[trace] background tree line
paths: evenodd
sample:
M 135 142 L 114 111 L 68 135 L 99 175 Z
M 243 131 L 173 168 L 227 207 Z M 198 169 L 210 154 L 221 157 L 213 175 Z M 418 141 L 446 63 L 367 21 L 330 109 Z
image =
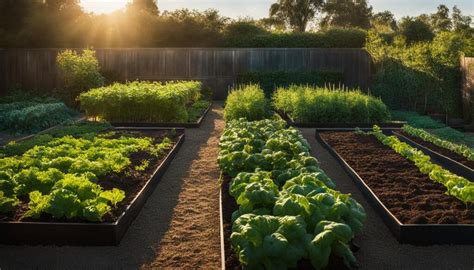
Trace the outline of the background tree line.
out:
M 167 46 L 190 47 L 210 47 L 219 46 L 252 47 L 280 46 L 285 47 L 364 47 L 365 34 L 364 30 L 375 29 L 389 37 L 400 34 L 406 37 L 407 42 L 430 41 L 438 33 L 444 31 L 454 31 L 473 38 L 472 17 L 463 15 L 455 5 L 450 12 L 448 7 L 441 4 L 435 14 L 425 14 L 415 17 L 404 17 L 398 22 L 390 11 L 375 13 L 366 0 L 278 0 L 269 7 L 269 17 L 255 21 L 249 18 L 230 19 L 211 9 L 200 12 L 195 10 L 182 9 L 171 11 L 160 11 L 157 0 L 132 0 L 125 9 L 109 14 L 97 15 L 83 11 L 78 0 L 1 0 L 0 5 L 0 47 L 160 47 Z

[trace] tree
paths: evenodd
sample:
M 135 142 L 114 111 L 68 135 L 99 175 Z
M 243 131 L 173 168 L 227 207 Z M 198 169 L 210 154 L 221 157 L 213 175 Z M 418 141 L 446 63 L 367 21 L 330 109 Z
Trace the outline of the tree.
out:
M 457 32 L 467 32 L 471 30 L 472 29 L 470 26 L 472 22 L 472 20 L 470 16 L 466 16 L 462 15 L 461 10 L 456 6 L 454 6 L 452 10 L 452 16 L 451 14 L 453 29 Z
M 373 27 L 378 30 L 384 32 L 390 32 L 395 31 L 398 29 L 396 20 L 395 19 L 394 14 L 387 10 L 387 11 L 380 12 L 373 15 L 371 22 L 372 26 Z
M 434 31 L 437 32 L 449 31 L 452 27 L 452 23 L 449 14 L 449 9 L 447 6 L 443 5 L 439 5 L 437 9 L 437 12 L 431 15 L 430 17 L 432 26 Z
M 159 15 L 159 11 L 158 7 L 157 2 L 156 0 L 133 0 L 127 7 L 127 11 L 137 12 L 145 12 L 151 14 L 149 15 L 154 15 L 158 16 Z
M 323 10 L 326 14 L 322 20 L 320 24 L 323 29 L 330 26 L 343 27 L 357 27 L 365 29 L 369 29 L 371 25 L 370 20 L 372 16 L 372 6 L 368 6 L 367 1 L 365 0 L 328 0 L 323 6 Z
M 428 24 L 420 18 L 404 17 L 401 21 L 399 26 L 400 28 L 400 32 L 405 38 L 407 43 L 410 44 L 418 42 L 431 41 L 435 36 L 429 24 Z
M 278 21 L 285 22 L 293 31 L 300 32 L 304 32 L 309 22 L 315 17 L 316 13 L 320 10 L 324 0 L 278 0 L 278 2 L 273 4 L 270 8 L 270 17 Z

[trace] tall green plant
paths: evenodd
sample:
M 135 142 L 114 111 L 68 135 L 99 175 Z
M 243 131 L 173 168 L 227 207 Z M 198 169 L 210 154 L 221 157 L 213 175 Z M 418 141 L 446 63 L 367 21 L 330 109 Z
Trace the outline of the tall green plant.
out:
M 384 40 L 379 33 L 370 30 L 366 44 L 366 48 L 374 58 L 376 66 L 376 72 L 371 89 L 372 94 L 379 97 L 392 109 L 412 110 L 413 111 L 446 113 L 452 115 L 459 115 L 461 106 L 460 85 L 459 56 L 466 46 L 466 40 L 461 34 L 444 32 L 440 33 L 430 42 L 421 42 L 409 44 L 400 36 L 394 38 L 393 42 L 389 43 Z
M 278 88 L 273 97 L 273 105 L 276 109 L 289 115 L 296 121 L 301 122 L 332 123 L 365 123 L 384 122 L 390 118 L 390 114 L 386 105 L 380 99 L 366 95 L 359 91 L 347 91 L 346 89 L 303 86 L 291 86 L 288 88 Z
M 81 109 L 85 110 L 87 116 L 118 122 L 187 122 L 189 119 L 188 106 L 191 110 L 193 105 L 201 98 L 201 90 L 202 86 L 200 82 L 194 81 L 170 82 L 166 83 L 154 82 L 140 82 L 136 81 L 125 84 L 116 83 L 106 87 L 96 88 L 81 94 L 78 99 L 81 105 Z
M 227 121 L 235 119 L 244 118 L 250 121 L 265 119 L 271 115 L 270 110 L 270 103 L 265 97 L 263 90 L 257 85 L 253 84 L 245 85 L 233 89 L 229 94 L 226 101 L 225 105 L 224 116 Z
M 70 50 L 66 50 L 59 53 L 56 60 L 59 69 L 61 73 L 62 81 L 62 88 L 58 94 L 70 105 L 75 104 L 75 99 L 79 94 L 92 88 L 98 87 L 103 85 L 105 80 L 103 76 L 100 73 L 99 63 L 95 55 L 95 50 L 87 49 L 80 54 L 75 51 Z

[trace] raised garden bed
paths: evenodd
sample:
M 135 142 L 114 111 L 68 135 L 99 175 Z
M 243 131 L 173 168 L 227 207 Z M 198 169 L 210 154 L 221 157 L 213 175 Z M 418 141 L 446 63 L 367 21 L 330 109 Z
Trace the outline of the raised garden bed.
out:
M 400 140 L 407 143 L 416 148 L 420 150 L 448 170 L 454 173 L 467 178 L 467 179 L 474 180 L 474 161 L 467 160 L 467 158 L 447 149 L 438 146 L 434 144 L 415 137 L 411 136 L 405 132 L 401 131 L 397 131 L 392 133 L 397 136 Z
M 17 212 L 23 211 L 21 204 L 13 214 L 0 214 L 0 244 L 35 244 L 76 245 L 115 245 L 119 244 L 126 231 L 136 217 L 161 178 L 184 141 L 184 129 L 175 130 L 155 128 L 119 128 L 115 130 L 116 134 L 127 134 L 138 137 L 145 136 L 160 140 L 165 136 L 170 137 L 172 144 L 170 149 L 165 150 L 164 155 L 153 157 L 147 156 L 145 151 L 129 155 L 131 163 L 124 171 L 108 173 L 105 177 L 99 177 L 96 183 L 106 190 L 113 188 L 118 188 L 125 191 L 125 198 L 114 208 L 103 217 L 102 222 L 90 222 L 78 218 L 68 219 L 56 219 L 48 214 L 42 214 L 39 219 L 27 218 L 20 220 Z M 137 168 L 143 160 L 148 160 L 150 165 L 142 170 Z
M 369 202 L 380 215 L 399 242 L 419 245 L 438 244 L 474 244 L 474 209 L 472 205 L 466 205 L 459 200 L 446 194 L 446 187 L 429 179 L 427 175 L 421 173 L 414 164 L 381 143 L 373 136 L 358 135 L 353 132 L 327 131 L 323 132 L 316 132 L 316 138 L 337 160 L 349 174 L 367 198 Z
M 157 123 L 135 122 L 111 122 L 111 126 L 112 125 L 116 127 L 168 127 L 189 128 L 199 128 L 201 125 L 204 119 L 212 107 L 212 102 L 210 102 L 208 106 L 197 120 L 196 122 L 182 123 L 177 122 L 177 123 Z

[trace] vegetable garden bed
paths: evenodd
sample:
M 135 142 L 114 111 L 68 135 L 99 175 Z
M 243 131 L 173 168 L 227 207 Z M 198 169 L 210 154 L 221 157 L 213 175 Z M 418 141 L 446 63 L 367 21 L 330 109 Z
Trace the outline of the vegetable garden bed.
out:
M 56 217 L 58 204 L 52 204 L 62 198 L 66 200 L 71 193 L 66 193 L 65 197 L 58 197 L 55 188 L 49 193 L 36 193 L 35 197 L 51 196 L 49 200 L 51 207 L 33 216 L 24 214 L 33 210 L 30 206 L 33 199 L 31 191 L 29 203 L 25 195 L 18 195 L 19 204 L 14 206 L 13 211 L 0 214 L 0 243 L 5 244 L 45 244 L 68 245 L 117 245 L 120 241 L 154 189 L 184 141 L 184 130 L 152 128 L 116 128 L 110 133 L 104 134 L 105 144 L 111 144 L 113 139 L 121 138 L 144 138 L 154 143 L 141 150 L 133 151 L 128 155 L 130 162 L 123 170 L 109 171 L 104 175 L 98 176 L 90 185 L 98 184 L 100 195 L 93 202 L 103 203 L 103 193 L 120 190 L 124 190 L 124 197 L 116 202 L 114 207 L 109 207 L 107 212 L 94 221 L 88 221 L 86 207 L 82 209 L 81 215 L 68 217 L 68 213 L 61 218 Z M 53 189 L 60 182 L 75 179 L 82 176 L 87 177 L 88 171 L 83 175 L 64 175 L 64 178 L 55 183 Z M 85 193 L 97 191 L 97 188 L 87 189 L 80 185 L 76 194 L 80 198 Z M 59 192 L 69 191 L 70 186 L 63 185 Z M 58 140 L 75 140 L 70 137 L 63 137 Z M 2 197 L 6 186 L 2 184 Z M 32 149 L 33 153 L 42 147 Z M 165 145 L 166 138 L 170 139 Z M 31 156 L 32 152 L 25 152 Z M 92 145 L 96 143 L 94 138 Z M 57 148 L 64 145 L 56 145 Z M 159 152 L 152 152 L 152 149 Z M 105 159 L 110 158 L 106 155 Z
M 111 126 L 112 125 L 116 127 L 163 127 L 163 128 L 167 127 L 190 128 L 199 128 L 201 125 L 204 119 L 210 110 L 211 110 L 212 104 L 210 101 L 209 104 L 205 110 L 203 112 L 196 122 L 184 123 L 180 122 L 172 123 L 171 122 L 165 123 L 156 123 L 134 122 L 111 122 Z
M 401 141 L 405 142 L 414 147 L 422 151 L 427 155 L 428 155 L 435 161 L 440 164 L 445 168 L 454 173 L 462 176 L 468 178 L 466 179 L 474 180 L 474 161 L 471 161 L 464 157 L 458 154 L 447 149 L 442 148 L 434 144 L 412 136 L 402 131 L 397 132 L 393 132 Z
M 372 136 L 358 135 L 353 132 L 329 131 L 322 132 L 318 131 L 315 138 L 332 154 L 348 173 L 367 198 L 369 202 L 380 215 L 399 242 L 419 245 L 436 244 L 474 244 L 474 209 L 471 203 L 465 204 L 456 198 L 446 194 L 446 187 L 432 180 L 425 174 L 421 173 L 413 163 L 382 143 Z
M 353 123 L 349 122 L 345 123 L 333 123 L 327 122 L 329 123 L 305 122 L 299 122 L 295 121 L 292 117 L 287 114 L 280 111 L 278 113 L 288 124 L 288 125 L 300 128 L 307 128 L 328 129 L 332 130 L 337 128 L 348 129 L 354 130 L 352 129 L 357 128 L 367 129 L 371 128 L 375 125 L 377 125 L 384 129 L 397 129 L 402 127 L 407 122 L 399 121 L 390 121 L 379 123 L 362 123 L 364 122 Z

